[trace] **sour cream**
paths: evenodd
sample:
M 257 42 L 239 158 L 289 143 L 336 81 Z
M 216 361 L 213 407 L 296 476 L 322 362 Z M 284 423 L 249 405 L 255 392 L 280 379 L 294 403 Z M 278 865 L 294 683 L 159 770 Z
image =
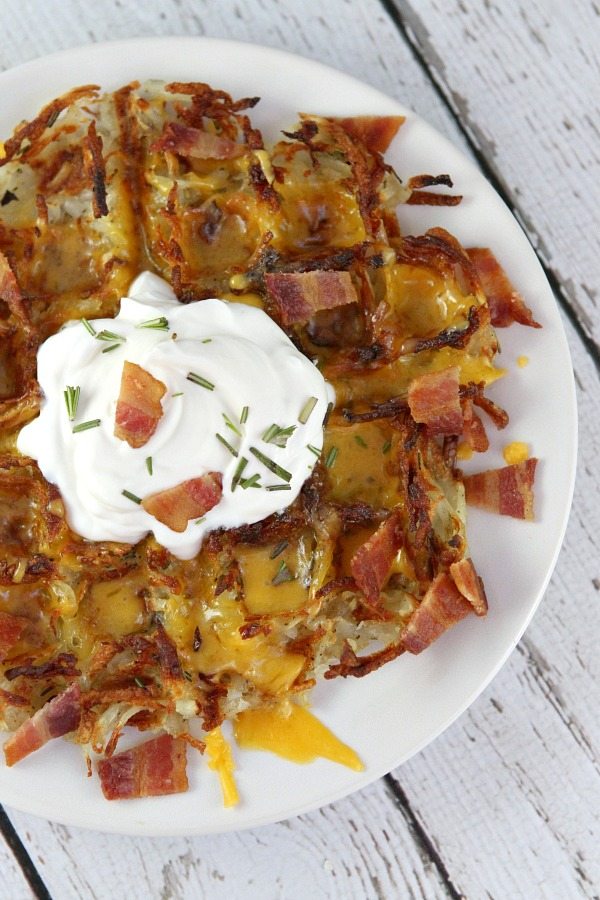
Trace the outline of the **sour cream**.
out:
M 323 443 L 323 419 L 335 393 L 315 366 L 297 350 L 285 334 L 263 310 L 214 298 L 180 305 L 167 282 L 148 272 L 136 278 L 115 319 L 93 320 L 94 337 L 80 321 L 70 323 L 43 343 L 38 353 L 38 378 L 43 394 L 40 416 L 22 429 L 17 440 L 20 452 L 36 459 L 45 478 L 59 486 L 70 527 L 86 539 L 135 543 L 152 531 L 158 542 L 181 559 L 193 558 L 208 531 L 256 522 L 291 505 L 314 466 Z M 115 413 L 124 361 L 136 363 L 167 387 L 161 402 L 163 414 L 154 433 L 144 446 L 136 449 L 114 436 Z M 185 531 L 178 534 L 156 520 L 122 491 L 141 499 L 209 472 L 223 473 L 222 500 L 200 521 L 190 521 Z M 66 387 L 80 388 L 75 419 L 70 422 L 64 396 Z M 232 485 L 241 458 L 248 459 L 242 477 L 259 483 L 259 487 Z M 253 447 L 291 476 L 289 481 L 272 471 L 251 451 Z M 273 441 L 273 426 L 292 430 Z M 103 330 L 119 336 L 120 340 L 97 339 Z M 99 425 L 81 430 L 76 427 L 98 420 Z M 144 325 L 164 318 L 163 328 Z M 266 490 L 289 482 L 290 489 Z

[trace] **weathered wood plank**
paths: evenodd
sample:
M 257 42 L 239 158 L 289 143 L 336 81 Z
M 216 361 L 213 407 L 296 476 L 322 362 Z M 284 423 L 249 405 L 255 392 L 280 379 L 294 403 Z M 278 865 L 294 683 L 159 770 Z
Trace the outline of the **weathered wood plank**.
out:
M 361 900 L 366 897 L 436 900 L 448 896 L 443 881 L 425 853 L 423 858 L 412 838 L 410 823 L 396 811 L 381 781 L 363 792 L 310 815 L 252 831 L 195 839 L 167 839 L 133 838 L 100 834 L 51 824 L 20 813 L 10 814 L 15 825 L 27 838 L 29 849 L 53 896 L 63 900 L 119 898 L 127 896 L 131 900 L 152 898 L 190 900 L 205 897 L 216 900 L 262 900 L 266 897 L 284 897 L 288 900 L 304 900 L 308 896 Z
M 28 881 L 11 848 L 11 843 L 19 843 L 19 839 L 13 832 L 11 836 L 12 826 L 9 820 L 5 821 L 6 815 L 0 807 L 0 881 L 1 887 L 0 891 L 2 896 L 16 900 L 30 900 L 35 896 Z
M 399 11 L 418 52 L 422 54 L 447 101 L 492 170 L 519 216 L 528 236 L 557 279 L 586 333 L 600 344 L 600 318 L 598 314 L 600 265 L 593 241 L 600 202 L 600 147 L 598 127 L 600 108 L 598 40 L 600 36 L 600 11 L 596 3 L 579 0 L 568 5 L 540 0 L 524 4 L 515 0 L 497 5 L 483 0 L 465 3 L 460 0 L 388 0 Z

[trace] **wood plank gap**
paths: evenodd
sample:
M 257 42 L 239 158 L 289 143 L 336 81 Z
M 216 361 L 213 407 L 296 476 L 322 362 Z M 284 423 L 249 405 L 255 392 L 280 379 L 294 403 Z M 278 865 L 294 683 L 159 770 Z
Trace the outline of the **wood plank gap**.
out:
M 6 843 L 12 852 L 28 883 L 36 900 L 53 900 L 37 869 L 13 825 L 2 806 L 0 806 L 0 831 Z
M 430 80 L 437 95 L 456 123 L 483 173 L 512 213 L 518 220 L 527 235 L 528 231 L 523 214 L 510 196 L 494 168 L 490 164 L 468 128 L 461 119 L 436 71 L 428 62 L 420 46 L 417 35 L 407 22 L 403 14 L 393 0 L 378 0 L 406 42 L 414 57 Z M 572 302 L 559 279 L 532 242 L 532 247 L 554 294 L 594 363 L 596 370 L 600 377 L 600 348 L 593 338 L 588 334 L 578 317 Z
M 435 868 L 443 884 L 448 896 L 454 900 L 465 900 L 464 895 L 458 891 L 453 883 L 447 868 L 432 840 L 413 810 L 407 797 L 401 786 L 391 774 L 386 774 L 383 779 L 386 789 L 394 803 L 403 815 L 417 847 L 422 854 L 427 857 Z

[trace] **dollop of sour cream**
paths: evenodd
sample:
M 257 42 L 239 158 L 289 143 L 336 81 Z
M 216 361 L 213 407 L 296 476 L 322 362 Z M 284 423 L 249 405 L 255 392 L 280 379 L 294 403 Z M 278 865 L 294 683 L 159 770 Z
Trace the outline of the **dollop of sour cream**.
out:
M 20 431 L 17 449 L 36 460 L 45 478 L 59 487 L 71 528 L 86 539 L 135 543 L 152 531 L 158 542 L 179 558 L 190 559 L 198 552 L 204 537 L 211 530 L 254 523 L 287 507 L 297 496 L 316 463 L 323 441 L 323 419 L 335 393 L 315 366 L 297 350 L 286 335 L 266 313 L 256 308 L 213 298 L 181 305 L 165 280 L 145 272 L 135 280 L 115 319 L 93 320 L 93 335 L 81 321 L 72 322 L 45 341 L 38 351 L 38 378 L 43 394 L 40 416 Z M 167 387 L 161 402 L 163 414 L 147 444 L 136 449 L 114 435 L 115 413 L 124 361 L 135 362 Z M 156 520 L 126 493 L 142 499 L 209 472 L 222 472 L 223 490 L 221 501 L 200 520 L 190 521 L 185 531 L 179 534 Z M 70 421 L 64 395 L 66 388 L 80 388 L 75 418 Z M 250 449 L 257 450 L 291 476 L 289 482 L 271 471 Z M 244 485 L 233 483 L 241 459 L 248 461 L 243 470 Z M 120 339 L 98 339 L 104 330 Z M 289 489 L 266 489 L 289 484 Z

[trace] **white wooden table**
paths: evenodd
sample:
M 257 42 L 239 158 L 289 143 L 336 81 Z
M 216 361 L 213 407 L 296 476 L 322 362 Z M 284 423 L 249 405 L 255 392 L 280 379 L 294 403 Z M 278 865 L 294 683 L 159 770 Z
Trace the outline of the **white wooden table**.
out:
M 581 424 L 579 471 L 572 516 L 556 571 L 537 616 L 501 673 L 465 715 L 419 756 L 362 792 L 316 813 L 251 832 L 197 839 L 137 839 L 87 832 L 56 825 L 7 809 L 0 818 L 0 897 L 5 898 L 208 898 L 218 900 L 289 898 L 559 898 L 594 897 L 600 895 L 600 665 L 598 612 L 600 601 L 600 498 L 597 457 L 600 446 L 600 243 L 600 7 L 595 0 L 332 0 L 278 0 L 52 0 L 1 1 L 0 66 L 6 68 L 48 52 L 93 41 L 157 34 L 194 34 L 236 38 L 288 49 L 346 70 L 410 106 L 474 157 L 525 228 L 548 274 L 563 313 L 575 368 Z

